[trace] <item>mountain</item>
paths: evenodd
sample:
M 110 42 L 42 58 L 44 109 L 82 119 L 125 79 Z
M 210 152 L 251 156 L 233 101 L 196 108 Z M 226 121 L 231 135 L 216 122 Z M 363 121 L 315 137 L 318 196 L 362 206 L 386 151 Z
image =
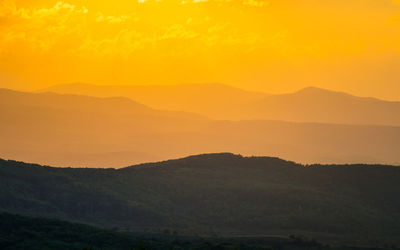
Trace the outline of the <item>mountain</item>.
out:
M 358 124 L 379 125 L 400 126 L 400 117 L 396 114 L 400 114 L 400 102 L 393 102 L 385 101 L 373 98 L 356 97 L 342 92 L 335 92 L 317 88 L 309 87 L 292 94 L 276 95 L 272 95 L 243 107 L 243 112 L 247 114 L 249 118 L 260 118 L 301 122 L 315 122 L 345 124 Z
M 6 90 L 0 90 L 0 156 L 7 159 L 18 159 L 24 161 L 57 166 L 92 167 L 119 167 L 131 164 L 175 158 L 202 152 L 232 152 L 247 155 L 273 155 L 305 163 L 367 163 L 400 164 L 400 127 L 303 123 L 259 120 L 247 121 L 218 121 L 205 118 L 201 116 L 189 113 L 155 110 L 126 98 L 101 98 L 73 95 L 63 95 L 51 93 L 29 93 Z
M 177 110 L 197 113 L 217 119 L 226 119 L 221 114 L 229 113 L 235 114 L 234 108 L 262 98 L 268 96 L 268 94 L 244 90 L 226 85 L 216 83 L 204 84 L 189 84 L 167 85 L 146 85 L 104 86 L 76 83 L 78 84 L 68 84 L 58 85 L 44 89 L 39 90 L 39 92 L 50 92 L 66 94 L 75 94 L 102 97 L 122 96 L 127 97 L 147 105 L 153 108 L 167 110 Z
M 159 159 L 151 151 L 143 152 L 138 144 L 135 149 L 130 149 L 129 145 L 146 136 L 146 133 L 152 133 L 153 139 L 158 132 L 164 135 L 178 131 L 186 132 L 185 127 L 189 122 L 195 124 L 206 118 L 197 115 L 183 112 L 165 111 L 155 110 L 124 97 L 97 98 L 75 95 L 63 95 L 51 93 L 43 93 L 39 94 L 0 89 L 0 132 L 2 139 L 0 143 L 0 154 L 6 157 L 30 160 L 49 164 L 66 165 L 119 166 L 140 162 Z
M 217 84 L 196 84 L 165 86 L 158 86 L 154 85 L 144 86 L 100 86 L 84 84 L 66 84 L 51 87 L 40 91 L 49 91 L 58 93 L 79 94 L 102 97 L 123 96 L 131 98 L 152 107 L 160 109 L 177 110 L 198 113 L 216 119 L 239 120 L 262 119 L 298 122 L 308 122 L 365 125 L 377 125 L 400 126 L 400 102 L 392 102 L 370 98 L 358 97 L 344 93 L 311 87 L 303 89 L 297 92 L 288 94 L 272 95 L 256 92 L 251 92 Z
M 244 157 L 227 153 L 201 155 L 155 163 L 143 164 L 120 169 L 57 168 L 28 164 L 20 162 L 0 160 L 0 210 L 28 216 L 42 216 L 106 227 L 118 227 L 127 231 L 146 232 L 175 231 L 183 235 L 206 235 L 213 234 L 223 236 L 245 235 L 249 236 L 274 235 L 300 235 L 319 239 L 324 242 L 340 244 L 361 244 L 366 245 L 399 244 L 400 218 L 400 201 L 397 195 L 400 191 L 400 168 L 395 166 L 373 165 L 310 165 L 306 166 L 271 157 Z
M 75 113 L 84 112 L 93 112 L 101 114 L 129 115 L 133 115 L 145 117 L 152 117 L 157 116 L 173 118 L 204 119 L 202 116 L 191 113 L 170 111 L 162 111 L 150 108 L 129 98 L 123 97 L 112 97 L 98 98 L 82 95 L 46 93 L 37 93 L 23 92 L 0 88 L 0 104 L 2 108 L 2 112 L 6 112 L 8 107 L 13 108 L 47 109 L 65 111 L 74 111 Z

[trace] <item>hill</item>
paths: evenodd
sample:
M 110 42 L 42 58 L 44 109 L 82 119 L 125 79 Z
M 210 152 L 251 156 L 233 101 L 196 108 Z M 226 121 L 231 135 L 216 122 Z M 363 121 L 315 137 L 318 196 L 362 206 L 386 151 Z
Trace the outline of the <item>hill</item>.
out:
M 226 249 L 249 250 L 296 249 L 300 250 L 305 249 L 330 249 L 345 250 L 356 249 L 363 250 L 372 248 L 354 247 L 345 247 L 329 246 L 319 243 L 314 239 L 305 239 L 294 236 L 288 237 L 279 237 L 275 236 L 265 237 L 244 237 L 224 238 L 206 237 L 206 238 L 182 236 L 171 234 L 167 231 L 160 234 L 122 232 L 114 230 L 104 229 L 87 225 L 52 219 L 42 218 L 36 218 L 20 216 L 7 213 L 1 213 L 0 218 L 0 246 L 2 250 L 14 249 L 38 249 L 43 250 L 50 249 L 65 250 L 101 249 L 118 250 L 116 249 L 151 250 L 168 250 L 172 249 L 181 250 L 222 250 Z M 394 249 L 392 247 L 379 249 Z
M 57 166 L 104 167 L 119 167 L 131 164 L 175 158 L 203 152 L 232 152 L 247 155 L 273 155 L 305 163 L 363 163 L 400 165 L 400 127 L 380 126 L 366 126 L 308 123 L 299 123 L 261 120 L 245 121 L 218 121 L 209 119 L 190 113 L 155 110 L 126 98 L 98 98 L 85 96 L 44 93 L 38 94 L 5 90 L 0 90 L 0 157 Z
M 133 237 L 128 235 L 80 224 L 69 223 L 69 222 L 43 218 L 35 218 L 19 216 L 3 212 L 0 216 L 0 249 L 36 249 L 40 250 L 53 249 L 66 250 L 75 249 L 79 250 L 86 249 L 134 249 L 134 247 L 139 246 L 139 239 Z
M 159 232 L 165 230 L 176 231 L 183 235 L 216 235 L 223 236 L 246 235 L 250 236 L 265 235 L 302 235 L 337 244 L 357 244 L 380 245 L 384 243 L 399 244 L 400 218 L 400 202 L 397 195 L 400 190 L 400 167 L 373 165 L 315 165 L 305 166 L 271 157 L 244 157 L 227 153 L 202 155 L 156 163 L 145 164 L 119 169 L 89 169 L 55 168 L 10 161 L 0 160 L 0 210 L 26 215 L 50 217 L 108 227 L 117 227 L 132 231 Z
M 99 86 L 87 84 L 65 84 L 51 87 L 40 91 L 49 91 L 58 93 L 79 94 L 102 97 L 123 96 L 131 98 L 149 106 L 160 109 L 177 110 L 197 113 L 214 119 L 241 120 L 259 119 L 278 120 L 296 122 L 307 122 L 364 125 L 400 126 L 400 119 L 398 115 L 400 111 L 400 102 L 391 102 L 373 98 L 357 97 L 349 94 L 311 87 L 303 89 L 297 92 L 288 94 L 270 95 L 263 93 L 246 91 L 219 84 L 187 84 L 168 86 L 157 85 L 141 86 Z

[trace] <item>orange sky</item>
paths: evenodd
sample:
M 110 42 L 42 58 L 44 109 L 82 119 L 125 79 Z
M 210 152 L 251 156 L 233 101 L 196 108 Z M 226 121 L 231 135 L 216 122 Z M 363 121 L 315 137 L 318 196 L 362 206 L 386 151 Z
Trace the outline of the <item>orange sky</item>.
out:
M 400 0 L 393 0 L 231 0 L 138 0 L 63 0 L 0 0 L 0 87 L 19 89 L 36 89 L 59 83 L 82 82 L 97 84 L 157 84 L 218 82 L 249 89 L 275 93 L 292 91 L 310 85 L 331 89 L 345 91 L 364 96 L 374 96 L 386 99 L 400 100 Z

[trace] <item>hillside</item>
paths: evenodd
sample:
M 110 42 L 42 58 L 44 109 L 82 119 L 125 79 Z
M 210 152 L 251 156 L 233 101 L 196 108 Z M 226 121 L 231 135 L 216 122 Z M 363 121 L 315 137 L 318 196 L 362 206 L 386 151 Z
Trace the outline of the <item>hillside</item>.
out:
M 134 247 L 139 246 L 139 239 L 133 237 L 128 235 L 80 224 L 76 224 L 52 219 L 26 217 L 14 215 L 7 213 L 2 213 L 0 216 L 0 248 L 6 250 L 27 249 L 48 250 L 52 249 L 63 250 L 69 250 L 74 249 L 78 250 L 87 249 L 108 249 L 112 250 L 123 249 L 134 249 Z
M 299 250 L 306 249 L 329 249 L 346 250 L 357 249 L 361 250 L 366 249 L 372 250 L 368 247 L 354 247 L 332 246 L 320 243 L 313 239 L 306 239 L 295 236 L 285 237 L 286 236 L 254 237 L 240 237 L 228 238 L 181 236 L 167 230 L 161 233 L 156 234 L 152 233 L 136 233 L 106 229 L 54 219 L 26 217 L 7 213 L 1 213 L 0 218 L 0 247 L 4 250 L 29 249 L 48 250 L 46 249 L 69 250 L 95 249 L 122 250 L 130 249 L 135 250 L 168 250 L 172 249 L 179 250 L 234 250 L 252 250 L 295 249 Z M 394 249 L 390 246 L 379 249 Z
M 47 93 L 38 94 L 5 90 L 0 90 L 0 157 L 57 166 L 92 167 L 121 167 L 126 165 L 181 157 L 202 152 L 232 152 L 247 155 L 272 155 L 305 163 L 363 163 L 400 165 L 400 127 L 380 126 L 363 126 L 254 120 L 250 121 L 216 121 L 189 113 L 155 110 L 125 98 L 99 98 L 84 96 Z
M 364 125 L 377 125 L 400 126 L 400 102 L 391 102 L 372 98 L 358 97 L 349 94 L 311 87 L 303 89 L 295 93 L 272 95 L 242 90 L 219 84 L 187 84 L 168 86 L 157 85 L 139 86 L 99 86 L 87 84 L 65 84 L 50 87 L 39 92 L 47 91 L 70 94 L 81 94 L 100 97 L 125 96 L 154 108 L 193 112 L 216 119 L 239 120 L 260 119 L 277 120 L 297 122 L 307 122 Z
M 157 232 L 167 229 L 189 235 L 302 235 L 319 239 L 324 242 L 377 245 L 384 243 L 399 244 L 400 218 L 400 202 L 397 195 L 400 190 L 400 168 L 392 166 L 368 165 L 317 165 L 305 166 L 275 158 L 263 157 L 245 157 L 229 154 L 209 154 L 156 163 L 144 164 L 121 169 L 89 169 L 55 168 L 10 161 L 0 160 L 0 210 L 26 215 L 43 216 L 135 231 Z

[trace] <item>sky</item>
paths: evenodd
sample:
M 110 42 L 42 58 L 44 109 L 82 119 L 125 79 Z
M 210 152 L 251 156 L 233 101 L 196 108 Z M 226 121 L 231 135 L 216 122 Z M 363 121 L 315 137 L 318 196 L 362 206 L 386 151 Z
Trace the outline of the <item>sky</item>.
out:
M 136 85 L 218 82 L 246 89 L 274 93 L 292 92 L 307 86 L 313 86 L 347 92 L 362 96 L 372 96 L 389 100 L 400 100 L 400 0 L 176 0 L 13 0 L 0 0 L 0 87 L 27 90 L 33 90 L 57 84 L 80 82 L 96 84 L 119 85 L 131 84 Z

